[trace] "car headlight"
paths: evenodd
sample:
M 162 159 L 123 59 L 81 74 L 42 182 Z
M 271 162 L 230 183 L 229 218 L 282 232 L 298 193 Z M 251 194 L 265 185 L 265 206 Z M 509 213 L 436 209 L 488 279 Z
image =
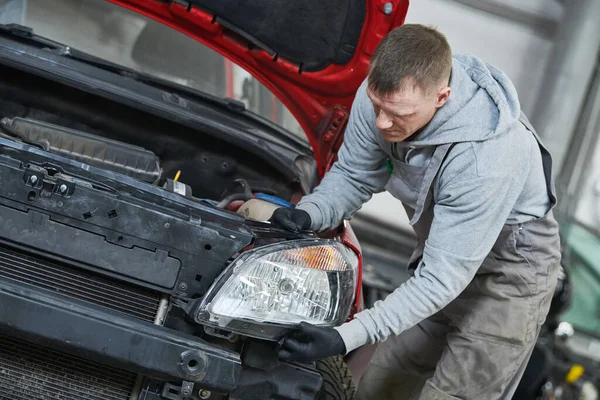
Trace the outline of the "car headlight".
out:
M 245 252 L 232 263 L 210 288 L 202 302 L 197 317 L 197 321 L 226 329 L 248 332 L 252 330 L 255 336 L 266 336 L 264 327 L 258 331 L 250 329 L 250 323 L 277 325 L 289 327 L 303 321 L 318 325 L 334 326 L 343 323 L 349 315 L 356 290 L 357 280 L 358 256 L 338 241 L 317 239 L 296 240 L 274 245 L 269 245 Z

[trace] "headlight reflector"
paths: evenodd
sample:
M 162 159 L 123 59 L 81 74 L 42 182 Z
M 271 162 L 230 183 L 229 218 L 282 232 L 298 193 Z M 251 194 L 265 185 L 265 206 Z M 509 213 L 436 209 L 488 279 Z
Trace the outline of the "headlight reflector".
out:
M 297 240 L 261 247 L 247 252 L 238 257 L 218 279 L 206 295 L 200 308 L 199 319 L 224 327 L 232 320 L 247 320 L 272 324 L 291 325 L 304 321 L 319 325 L 336 325 L 341 323 L 348 317 L 356 289 L 358 258 L 356 254 L 339 242 L 331 240 L 311 239 L 307 240 Z

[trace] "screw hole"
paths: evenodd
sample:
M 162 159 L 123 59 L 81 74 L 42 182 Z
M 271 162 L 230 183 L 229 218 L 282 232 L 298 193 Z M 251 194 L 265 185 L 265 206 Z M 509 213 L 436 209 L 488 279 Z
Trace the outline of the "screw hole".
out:
M 118 236 L 117 241 L 118 242 L 122 242 L 123 240 L 123 236 Z
M 88 211 L 88 212 L 83 213 L 82 215 L 85 220 L 87 220 L 93 217 L 92 213 Z
M 198 274 L 197 274 L 195 278 L 195 279 L 197 282 L 201 282 L 202 278 L 202 275 Z
M 188 366 L 190 369 L 194 369 L 198 366 L 198 362 L 195 360 L 190 360 L 189 359 Z
M 209 244 L 207 244 L 204 246 L 205 250 L 210 251 L 212 248 L 213 247 Z
M 59 173 L 60 171 L 55 168 L 51 167 L 46 167 L 47 174 L 52 177 Z
M 28 196 L 27 194 L 27 199 L 29 202 L 33 202 L 35 200 L 36 196 L 36 192 L 34 191 L 29 191 Z

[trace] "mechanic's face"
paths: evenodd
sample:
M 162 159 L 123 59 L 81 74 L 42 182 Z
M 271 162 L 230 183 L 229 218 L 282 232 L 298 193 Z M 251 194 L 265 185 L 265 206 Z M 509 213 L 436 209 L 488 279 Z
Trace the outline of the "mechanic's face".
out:
M 400 142 L 411 136 L 430 122 L 438 109 L 445 104 L 450 94 L 450 88 L 445 84 L 437 90 L 430 90 L 428 94 L 417 85 L 406 83 L 403 89 L 389 95 L 380 96 L 367 88 L 367 93 L 373 104 L 375 112 L 377 116 L 376 125 L 384 137 L 387 142 Z

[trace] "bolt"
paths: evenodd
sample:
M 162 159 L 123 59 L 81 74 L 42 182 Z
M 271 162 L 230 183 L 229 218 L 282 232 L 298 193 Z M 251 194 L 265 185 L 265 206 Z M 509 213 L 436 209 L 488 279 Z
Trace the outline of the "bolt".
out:
M 204 400 L 204 399 L 208 399 L 211 395 L 211 392 L 207 390 L 203 389 L 201 389 L 198 393 L 199 397 Z
M 191 382 L 185 381 L 183 381 L 181 391 L 182 395 L 187 398 L 188 396 L 192 395 L 193 391 L 193 385 L 195 385 Z
M 390 2 L 386 2 L 383 7 L 383 11 L 386 15 L 390 15 L 392 13 L 393 9 L 393 4 Z
M 30 178 L 30 180 L 31 184 L 35 184 L 38 180 L 38 177 L 36 175 L 32 175 Z
M 187 284 L 185 282 L 181 282 L 183 283 L 180 283 L 179 288 L 182 290 L 186 290 L 187 288 Z
M 171 224 L 168 222 L 167 221 L 164 225 L 164 226 L 166 229 L 170 228 Z
M 65 184 L 61 184 L 59 188 L 59 192 L 61 193 L 65 193 L 67 190 L 67 186 Z

